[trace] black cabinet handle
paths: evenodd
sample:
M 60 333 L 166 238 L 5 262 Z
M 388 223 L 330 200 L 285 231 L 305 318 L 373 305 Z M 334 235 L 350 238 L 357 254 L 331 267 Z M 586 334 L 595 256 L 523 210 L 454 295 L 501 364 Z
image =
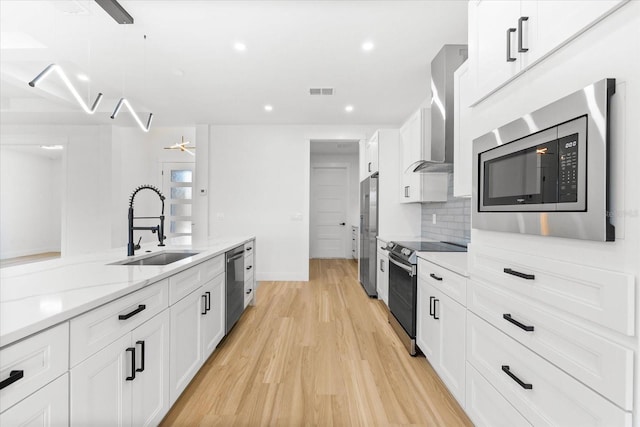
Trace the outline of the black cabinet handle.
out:
M 433 301 L 435 298 L 436 297 L 432 296 L 430 298 L 430 309 L 429 313 L 433 318 Z
M 534 280 L 536 276 L 532 274 L 528 274 L 520 272 L 513 270 L 510 268 L 505 268 L 503 269 L 504 273 L 519 277 L 525 279 L 530 280 Z
M 516 28 L 508 28 L 506 34 L 507 38 L 506 51 L 506 61 L 508 62 L 512 62 L 516 61 L 516 58 L 511 57 L 511 34 L 517 31 Z
M 246 292 L 247 295 L 251 293 L 252 291 L 252 289 L 250 289 L 247 291 Z
M 442 281 L 443 279 L 443 278 L 438 276 L 433 273 L 432 274 L 431 272 L 430 277 L 438 281 Z
M 140 340 L 136 342 L 136 345 L 140 345 L 141 347 L 141 363 L 140 368 L 136 369 L 135 368 L 135 372 L 143 372 L 145 368 L 145 342 L 144 340 Z
M 23 378 L 24 376 L 24 371 L 22 370 L 13 370 L 9 372 L 9 377 L 4 380 L 3 379 L 0 383 L 0 390 L 1 390 L 10 385 Z
M 211 310 L 211 294 L 208 290 L 206 293 L 205 291 L 206 299 L 206 310 L 207 312 Z
M 126 381 L 130 381 L 135 380 L 136 365 L 135 362 L 135 347 L 131 347 L 126 349 L 126 352 L 130 352 L 131 354 L 131 365 L 132 367 L 131 372 L 131 376 L 126 376 Z
M 203 294 L 202 296 L 201 294 L 202 302 L 203 300 L 201 315 L 206 315 L 207 313 L 207 298 L 205 294 Z
M 146 309 L 146 305 L 142 304 L 139 304 L 137 308 L 129 313 L 122 315 L 118 315 L 119 320 L 126 320 L 141 312 Z
M 340 226 L 344 226 L 347 224 L 344 222 L 339 223 Z
M 252 250 L 252 247 L 248 247 L 246 250 L 247 252 Z
M 246 266 L 246 270 L 251 270 L 252 268 L 252 266 L 248 266 L 247 268 Z
M 435 298 L 434 300 L 433 307 L 433 318 L 437 320 L 441 319 L 437 316 L 436 303 L 440 302 L 439 301 L 439 299 Z
M 368 172 L 371 172 L 371 167 L 372 163 L 370 161 L 368 164 Z
M 532 384 L 530 384 L 526 383 L 521 380 L 515 375 L 510 371 L 510 367 L 507 365 L 502 365 L 502 371 L 503 371 L 516 382 L 523 388 L 529 390 L 533 388 Z
M 502 318 L 522 329 L 528 332 L 530 332 L 534 331 L 534 326 L 528 326 L 512 318 L 511 314 L 507 313 L 505 313 Z
M 528 21 L 529 17 L 525 16 L 523 16 L 519 18 L 518 23 L 518 52 L 519 52 L 523 53 L 528 51 L 529 49 L 523 47 L 523 22 Z

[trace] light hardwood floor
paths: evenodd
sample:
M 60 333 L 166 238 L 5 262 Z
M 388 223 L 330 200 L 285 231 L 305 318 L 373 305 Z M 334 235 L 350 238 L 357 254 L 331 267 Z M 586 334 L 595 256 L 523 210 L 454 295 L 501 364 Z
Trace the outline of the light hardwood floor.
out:
M 468 426 L 472 424 L 441 382 L 424 357 L 410 357 L 387 322 L 387 313 L 383 301 L 368 298 L 357 280 L 357 264 L 350 260 L 310 260 L 310 282 L 261 282 L 258 289 L 256 306 L 248 308 L 238 323 L 217 349 L 163 421 L 163 426 L 267 426 L 394 426 L 398 425 L 445 426 Z

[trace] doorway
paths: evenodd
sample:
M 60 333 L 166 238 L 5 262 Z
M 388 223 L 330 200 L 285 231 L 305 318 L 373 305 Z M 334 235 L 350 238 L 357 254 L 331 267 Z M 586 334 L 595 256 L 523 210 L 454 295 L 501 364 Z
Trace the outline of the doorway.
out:
M 165 214 L 167 226 L 165 232 L 167 238 L 182 237 L 181 244 L 192 244 L 193 193 L 195 174 L 195 162 L 162 162 L 162 191 L 166 198 Z

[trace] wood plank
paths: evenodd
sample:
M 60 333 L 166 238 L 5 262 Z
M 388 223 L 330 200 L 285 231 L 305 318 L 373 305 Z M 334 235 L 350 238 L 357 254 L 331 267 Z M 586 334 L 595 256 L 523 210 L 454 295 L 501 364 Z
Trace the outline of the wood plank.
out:
M 249 307 L 237 324 L 206 363 L 163 421 L 162 426 L 179 425 L 225 426 L 236 425 L 259 426 L 263 425 L 382 426 L 402 425 L 443 426 L 471 426 L 471 423 L 424 357 L 410 357 L 387 322 L 387 309 L 381 301 L 368 297 L 357 280 L 357 264 L 349 260 L 318 260 L 310 260 L 310 282 L 262 282 L 258 288 L 256 305 Z

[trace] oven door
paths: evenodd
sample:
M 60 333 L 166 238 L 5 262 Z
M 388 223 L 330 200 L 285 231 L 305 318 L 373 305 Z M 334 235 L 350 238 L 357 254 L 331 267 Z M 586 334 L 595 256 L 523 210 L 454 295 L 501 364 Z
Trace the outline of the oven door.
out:
M 389 307 L 390 311 L 398 321 L 410 338 L 415 338 L 416 334 L 416 312 L 417 290 L 417 280 L 416 269 L 414 265 L 404 263 L 397 258 L 394 258 L 394 253 L 389 253 Z

